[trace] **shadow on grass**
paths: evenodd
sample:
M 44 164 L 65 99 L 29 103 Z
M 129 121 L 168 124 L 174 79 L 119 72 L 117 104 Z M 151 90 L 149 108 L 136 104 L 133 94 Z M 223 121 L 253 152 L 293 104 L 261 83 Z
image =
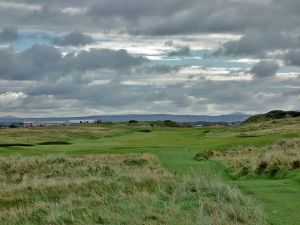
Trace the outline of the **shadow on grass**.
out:
M 70 145 L 71 143 L 63 141 L 51 141 L 53 142 L 49 141 L 51 142 L 42 142 L 37 144 L 40 145 Z
M 24 147 L 29 146 L 27 147 L 34 146 L 33 144 L 28 144 L 16 143 L 12 144 L 8 143 L 9 144 L 0 144 L 0 147 Z

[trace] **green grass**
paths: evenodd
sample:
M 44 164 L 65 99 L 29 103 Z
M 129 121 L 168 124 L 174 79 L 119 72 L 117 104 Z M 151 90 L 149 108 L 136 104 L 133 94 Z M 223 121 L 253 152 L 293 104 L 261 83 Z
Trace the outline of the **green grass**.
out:
M 131 153 L 152 153 L 157 156 L 161 165 L 173 174 L 186 175 L 217 175 L 221 177 L 225 180 L 230 181 L 230 177 L 226 173 L 224 166 L 220 163 L 213 161 L 204 161 L 198 162 L 193 159 L 196 153 L 209 150 L 218 151 L 222 151 L 232 147 L 243 147 L 250 146 L 258 148 L 276 143 L 280 140 L 300 137 L 300 119 L 288 119 L 280 121 L 255 124 L 249 124 L 239 127 L 230 127 L 178 128 L 156 127 L 152 128 L 146 124 L 140 126 L 130 126 L 123 124 L 106 124 L 101 127 L 92 125 L 84 126 L 58 127 L 54 127 L 27 129 L 6 129 L 0 130 L 0 154 L 4 157 L 19 155 L 41 155 L 39 156 L 58 154 L 63 154 L 79 156 L 98 153 L 126 154 Z M 299 215 L 295 212 L 300 210 L 299 188 L 299 182 L 295 182 L 295 177 L 283 180 L 251 180 L 247 179 L 236 182 L 244 191 L 252 195 L 264 204 L 268 218 L 274 225 L 283 225 L 282 218 L 286 217 L 291 218 L 292 223 L 283 223 L 290 225 L 299 225 L 300 223 L 295 218 Z M 296 194 L 287 194 L 283 191 L 278 193 L 276 187 L 270 182 L 288 182 L 283 188 L 287 190 L 295 190 Z M 68 145 L 59 144 L 43 145 L 39 144 L 44 142 L 53 143 L 66 142 L 71 143 Z M 1 144 L 19 144 L 19 146 L 2 146 Z M 281 213 L 273 213 L 272 207 L 278 209 Z M 139 132 L 144 129 L 151 129 L 151 132 Z M 30 144 L 35 146 L 20 146 L 23 144 Z M 293 205 L 294 210 L 289 210 L 290 205 Z
M 300 182 L 293 179 L 282 179 L 278 180 L 262 179 L 251 179 L 249 180 L 242 180 L 234 182 L 245 192 L 253 196 L 264 203 L 264 207 L 268 217 L 267 219 L 271 224 L 282 225 L 288 224 L 289 225 L 299 225 L 300 193 Z

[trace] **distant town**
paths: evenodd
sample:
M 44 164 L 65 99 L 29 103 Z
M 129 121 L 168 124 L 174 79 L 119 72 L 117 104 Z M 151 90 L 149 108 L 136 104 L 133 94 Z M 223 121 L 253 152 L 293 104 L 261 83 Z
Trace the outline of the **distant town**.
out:
M 31 128 L 36 127 L 57 126 L 67 126 L 71 125 L 90 124 L 97 124 L 108 123 L 112 121 L 90 120 L 60 120 L 62 121 L 56 120 L 35 120 L 33 121 L 12 121 L 0 122 L 0 128 Z M 178 122 L 169 120 L 165 120 L 163 121 L 151 121 L 154 122 L 165 122 L 167 125 L 167 122 L 172 122 L 173 126 L 177 126 L 176 125 L 180 126 L 184 125 L 185 126 L 195 127 L 212 126 L 236 126 L 240 125 L 242 121 L 229 121 L 231 122 L 223 121 L 218 121 L 214 122 L 210 121 L 185 122 Z M 134 121 L 135 123 L 139 123 L 140 122 L 135 120 L 131 120 L 129 121 L 121 121 L 131 123 Z M 145 121 L 148 122 L 152 122 L 150 121 Z

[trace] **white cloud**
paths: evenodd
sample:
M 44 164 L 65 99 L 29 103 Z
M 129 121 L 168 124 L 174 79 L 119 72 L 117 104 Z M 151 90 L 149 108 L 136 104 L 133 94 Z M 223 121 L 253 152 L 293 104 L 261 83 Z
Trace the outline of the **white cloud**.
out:
M 14 92 L 10 91 L 5 93 L 0 94 L 0 107 L 10 108 L 13 107 L 18 107 L 27 96 L 25 93 L 21 92 Z
M 15 9 L 28 10 L 32 11 L 36 10 L 40 10 L 41 8 L 41 6 L 40 5 L 20 3 L 9 1 L 2 0 L 0 3 L 0 7 L 5 8 L 8 10 L 11 9 Z

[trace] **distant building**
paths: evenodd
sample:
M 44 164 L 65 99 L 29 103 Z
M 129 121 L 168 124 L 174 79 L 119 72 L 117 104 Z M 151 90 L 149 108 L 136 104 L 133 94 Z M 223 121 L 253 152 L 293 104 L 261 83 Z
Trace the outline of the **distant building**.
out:
M 94 120 L 70 120 L 69 123 L 72 124 L 90 124 L 95 123 L 98 121 Z
M 69 123 L 65 121 L 25 121 L 23 122 L 24 126 L 24 127 L 28 128 L 33 127 L 43 127 L 47 126 L 62 125 L 68 125 Z
M 242 123 L 240 121 L 230 122 L 223 122 L 225 121 L 216 122 L 200 121 L 196 122 L 191 122 L 190 124 L 193 126 L 197 127 L 212 126 L 238 126 Z

